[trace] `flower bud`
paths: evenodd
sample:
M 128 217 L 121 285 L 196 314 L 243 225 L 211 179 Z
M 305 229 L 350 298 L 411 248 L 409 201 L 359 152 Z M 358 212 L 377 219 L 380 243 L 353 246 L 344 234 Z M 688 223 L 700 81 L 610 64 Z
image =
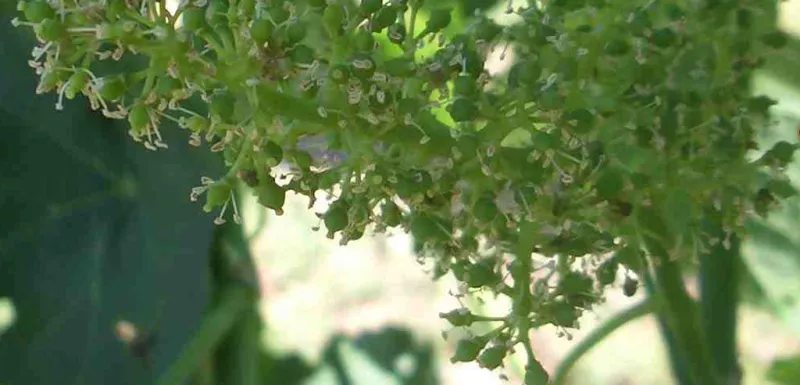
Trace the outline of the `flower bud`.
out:
M 228 200 L 232 191 L 231 185 L 226 181 L 221 181 L 211 185 L 206 193 L 206 202 L 203 208 L 204 212 L 210 212 L 217 207 L 224 205 Z
M 24 15 L 27 20 L 33 23 L 39 23 L 47 19 L 55 19 L 55 13 L 51 6 L 45 0 L 33 0 L 23 3 L 22 10 Z
M 466 338 L 459 341 L 457 345 L 455 354 L 450 359 L 451 363 L 464 362 L 470 362 L 475 360 L 488 341 L 483 336 L 475 336 L 477 337 Z
M 504 345 L 496 345 L 485 349 L 477 358 L 477 361 L 480 367 L 492 370 L 502 365 L 503 361 L 508 353 L 508 348 Z
M 465 326 L 470 326 L 475 322 L 476 318 L 468 309 L 464 308 L 460 308 L 446 313 L 439 313 L 440 318 L 447 320 L 450 324 L 456 327 Z

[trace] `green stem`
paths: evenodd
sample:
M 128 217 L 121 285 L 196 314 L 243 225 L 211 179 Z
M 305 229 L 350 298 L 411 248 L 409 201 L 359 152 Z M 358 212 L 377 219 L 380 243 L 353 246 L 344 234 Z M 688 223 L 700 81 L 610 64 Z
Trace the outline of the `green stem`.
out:
M 192 378 L 188 381 L 188 385 L 213 385 L 217 384 L 215 373 L 215 368 L 213 360 L 210 358 L 205 360 L 198 369 L 192 376 Z
M 680 263 L 669 252 L 678 241 L 678 235 L 672 233 L 660 214 L 660 208 L 643 206 L 637 209 L 636 221 L 640 240 L 649 254 L 654 282 L 654 296 L 663 303 L 659 308 L 659 318 L 668 329 L 674 341 L 671 347 L 680 351 L 672 356 L 682 356 L 689 372 L 689 377 L 695 385 L 716 385 L 720 382 L 714 367 L 704 330 L 701 325 L 701 316 L 697 303 L 691 298 L 686 290 Z M 675 373 L 680 377 L 687 378 L 686 374 Z
M 515 286 L 519 291 L 519 297 L 515 298 L 514 305 L 514 317 L 519 334 L 519 340 L 525 348 L 527 359 L 525 370 L 525 385 L 547 385 L 549 381 L 549 376 L 535 356 L 531 345 L 529 333 L 532 327 L 529 315 L 532 301 L 531 287 L 532 255 L 535 245 L 533 235 L 536 230 L 536 224 L 525 220 L 520 227 L 517 246 L 516 255 L 520 264 L 520 269 L 522 273 L 515 277 Z
M 563 385 L 566 383 L 567 375 L 580 358 L 600 342 L 621 327 L 630 322 L 652 313 L 656 310 L 656 301 L 651 298 L 647 298 L 634 306 L 616 315 L 594 330 L 574 348 L 570 352 L 561 362 L 554 373 L 553 382 L 554 385 Z
M 739 254 L 740 246 L 738 236 L 730 235 L 730 247 L 726 249 L 722 242 L 712 247 L 709 253 L 700 254 L 700 272 L 699 279 L 701 295 L 701 313 L 708 344 L 718 375 L 730 384 L 741 384 L 741 373 L 738 361 L 736 332 L 737 326 L 737 309 L 739 288 L 738 281 L 740 258 Z M 727 235 L 718 224 L 713 231 L 717 237 L 724 240 Z
M 257 214 L 258 219 L 256 223 L 255 228 L 252 233 L 247 235 L 246 237 L 248 241 L 254 240 L 266 227 L 268 214 L 265 208 L 259 207 Z
M 664 315 L 660 313 L 656 316 L 669 358 L 671 367 L 678 385 L 693 385 L 688 368 L 688 361 L 684 352 L 679 347 L 675 335 L 669 326 Z M 644 286 L 648 295 L 652 297 L 657 296 L 657 290 L 651 273 L 647 272 L 643 274 L 644 282 Z
M 219 342 L 232 328 L 242 313 L 253 304 L 253 293 L 251 289 L 242 285 L 238 285 L 225 288 L 220 297 L 219 303 L 203 319 L 198 331 L 166 373 L 161 376 L 155 384 L 160 385 L 178 385 L 198 370 L 208 357 L 212 355 Z
M 217 53 L 217 57 L 225 57 L 227 51 L 225 47 L 215 38 L 210 33 L 206 32 L 202 32 L 197 35 L 205 40 L 208 45 Z
M 148 71 L 146 79 L 141 92 L 142 95 L 147 95 L 155 85 L 156 75 L 157 74 L 152 71 Z
M 155 27 L 156 23 L 140 14 L 129 8 L 125 10 L 125 16 L 137 22 L 146 26 L 151 29 Z
M 167 2 L 165 1 L 160 1 L 158 5 L 159 5 L 159 11 L 161 15 L 162 19 L 166 24 L 172 25 L 172 19 L 171 21 L 172 16 L 167 8 Z
M 416 5 L 412 7 L 410 18 L 410 25 L 404 42 L 404 46 L 407 56 L 413 59 L 416 51 L 417 41 L 415 37 L 415 31 L 417 15 L 420 7 Z
M 648 247 L 654 259 L 654 275 L 657 295 L 661 297 L 664 304 L 660 309 L 665 323 L 673 333 L 677 347 L 683 351 L 694 383 L 700 385 L 710 385 L 719 384 L 710 355 L 705 336 L 700 324 L 700 316 L 697 304 L 689 295 L 685 289 L 683 276 L 680 266 L 677 261 L 670 260 L 666 249 L 653 242 L 648 242 Z
M 234 180 L 238 171 L 244 166 L 246 161 L 252 150 L 252 141 L 249 135 L 246 135 L 242 143 L 238 153 L 237 157 L 226 174 L 223 179 L 229 181 Z
M 218 369 L 217 374 L 218 384 L 241 385 L 257 385 L 261 383 L 260 368 L 261 331 L 262 325 L 261 318 L 258 311 L 257 302 L 254 301 L 248 309 L 237 322 L 231 333 L 228 334 L 217 351 L 215 362 Z
M 239 316 L 230 330 L 214 349 L 214 365 L 216 369 L 216 379 L 218 384 L 235 385 L 255 385 L 260 383 L 261 377 L 260 359 L 262 322 L 258 309 L 258 285 L 256 269 L 242 225 L 231 223 L 216 228 L 215 243 L 211 266 L 216 301 L 224 300 L 224 294 L 228 288 L 245 287 L 251 290 L 250 302 Z M 238 188 L 233 192 L 241 202 L 242 190 Z
M 218 32 L 218 36 L 220 37 L 225 54 L 224 58 L 225 57 L 231 57 L 236 51 L 235 38 L 233 34 L 229 29 L 222 29 Z

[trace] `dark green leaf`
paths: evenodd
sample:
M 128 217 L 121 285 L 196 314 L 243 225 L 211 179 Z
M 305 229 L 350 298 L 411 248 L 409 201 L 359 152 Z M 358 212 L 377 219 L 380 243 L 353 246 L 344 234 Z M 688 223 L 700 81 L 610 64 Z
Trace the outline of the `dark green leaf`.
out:
M 0 126 L 5 134 L 0 149 L 0 170 L 3 186 L 0 204 L 5 219 L 0 227 L 0 294 L 12 297 L 18 313 L 18 322 L 4 335 L 0 347 L 0 382 L 14 384 L 90 383 L 149 384 L 170 365 L 199 322 L 208 298 L 207 261 L 213 226 L 211 218 L 189 201 L 189 190 L 204 175 L 214 176 L 220 172 L 213 157 L 189 149 L 184 135 L 174 126 L 165 126 L 163 133 L 171 149 L 152 153 L 126 136 L 125 122 L 113 122 L 91 111 L 81 97 L 66 105 L 64 112 L 54 110 L 54 96 L 35 96 L 36 81 L 25 61 L 32 43 L 23 30 L 12 30 L 8 19 L 0 18 L 0 74 Z M 122 319 L 131 322 L 143 332 L 156 331 L 148 350 L 139 350 L 143 358 L 138 358 L 115 336 L 115 324 Z

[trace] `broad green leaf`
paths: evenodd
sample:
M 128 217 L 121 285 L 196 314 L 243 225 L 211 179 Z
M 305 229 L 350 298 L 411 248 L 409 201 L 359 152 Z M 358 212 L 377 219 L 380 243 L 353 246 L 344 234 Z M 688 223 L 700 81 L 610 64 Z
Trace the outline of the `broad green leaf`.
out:
M 10 296 L 16 308 L 17 321 L 0 341 L 0 384 L 149 384 L 167 369 L 195 329 L 206 306 L 209 289 L 207 259 L 213 229 L 212 218 L 190 201 L 188 191 L 203 175 L 216 176 L 219 162 L 206 151 L 190 150 L 185 135 L 173 126 L 162 130 L 170 149 L 151 153 L 125 136 L 125 122 L 111 121 L 90 110 L 84 101 L 67 103 L 63 112 L 54 110 L 54 96 L 35 96 L 36 81 L 32 69 L 26 65 L 32 43 L 28 31 L 12 29 L 9 18 L 0 17 L 0 123 L 4 136 L 0 144 L 0 208 L 5 215 L 0 227 L 0 296 Z M 136 358 L 114 333 L 119 320 L 127 320 L 143 331 L 156 330 L 155 339 L 145 358 Z

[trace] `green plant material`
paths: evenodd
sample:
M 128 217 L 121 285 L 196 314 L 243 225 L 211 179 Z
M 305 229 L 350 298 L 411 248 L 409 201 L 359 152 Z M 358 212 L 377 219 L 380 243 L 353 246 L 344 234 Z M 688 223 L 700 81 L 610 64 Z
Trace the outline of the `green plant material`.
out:
M 369 31 L 376 33 L 380 32 L 391 25 L 396 21 L 398 14 L 398 8 L 391 6 L 386 6 L 377 11 L 373 17 L 369 25 Z
M 769 193 L 769 214 L 765 217 L 751 217 L 746 224 L 748 231 L 748 237 L 742 241 L 741 257 L 747 276 L 753 279 L 752 285 L 760 289 L 759 298 L 763 300 L 761 304 L 779 316 L 796 334 L 800 334 L 800 308 L 797 295 L 798 285 L 790 276 L 800 268 L 800 254 L 796 251 L 800 240 L 795 234 L 796 219 L 800 209 L 800 203 L 797 196 L 790 195 L 776 206 L 779 194 Z M 758 192 L 776 190 L 769 185 L 781 184 L 785 186 L 781 190 L 792 190 L 797 188 L 800 175 L 800 167 L 795 159 L 790 156 L 794 151 L 780 151 L 781 146 L 796 141 L 798 117 L 794 111 L 787 111 L 780 114 L 777 128 L 762 134 L 759 142 L 768 149 L 760 159 L 767 158 L 769 153 L 776 154 L 775 158 L 782 157 L 788 179 L 770 180 L 763 184 L 765 188 Z M 779 101 L 781 105 L 790 105 L 799 99 L 796 92 L 785 92 L 782 88 L 770 84 L 795 84 L 792 72 L 776 72 L 788 68 L 789 61 L 779 55 L 775 55 L 759 81 L 758 91 L 762 92 L 766 91 L 775 96 L 770 106 Z M 776 148 L 785 155 L 777 156 Z
M 767 373 L 767 378 L 772 382 L 779 385 L 788 385 L 797 383 L 800 378 L 800 356 L 796 356 L 794 357 L 782 358 L 773 362 Z
M 375 365 L 389 373 L 400 383 L 406 385 L 419 384 L 424 385 L 432 385 L 439 384 L 436 353 L 430 341 L 423 340 L 412 334 L 411 330 L 389 327 L 378 331 L 365 333 L 357 336 L 353 342 L 354 347 L 367 355 Z M 397 366 L 401 359 L 406 361 L 407 366 Z
M 211 116 L 224 122 L 230 122 L 234 115 L 236 102 L 234 96 L 227 92 L 223 92 L 212 96 L 209 106 L 211 112 Z
M 450 324 L 457 327 L 460 326 L 469 326 L 473 324 L 477 319 L 473 314 L 466 309 L 461 308 L 445 313 L 439 313 L 440 318 L 447 320 Z
M 274 32 L 274 25 L 270 20 L 266 19 L 257 19 L 252 22 L 250 29 L 250 35 L 253 40 L 258 44 L 263 46 L 266 42 L 270 40 Z
M 214 300 L 212 308 L 225 306 L 227 291 L 239 287 L 250 288 L 251 293 L 249 305 L 245 305 L 231 329 L 217 345 L 214 349 L 215 380 L 219 383 L 238 385 L 254 385 L 263 383 L 261 374 L 262 324 L 259 308 L 260 299 L 258 295 L 259 285 L 256 267 L 251 255 L 249 245 L 244 235 L 242 226 L 229 223 L 217 228 L 212 265 L 212 271 L 214 279 Z
M 346 228 L 349 224 L 348 213 L 349 205 L 343 201 L 336 201 L 323 216 L 325 226 L 328 230 L 328 234 L 329 238 L 332 238 L 333 234 Z
M 102 99 L 113 102 L 119 100 L 125 94 L 126 88 L 124 77 L 119 76 L 111 76 L 113 77 L 103 78 L 98 80 L 95 85 L 98 94 Z
M 77 95 L 81 93 L 84 88 L 88 85 L 90 79 L 88 73 L 81 71 L 77 71 L 71 76 L 67 82 L 66 87 L 64 93 L 67 99 L 74 99 Z
M 417 37 L 418 39 L 427 35 L 437 33 L 448 26 L 452 19 L 451 12 L 453 11 L 450 9 L 434 9 L 431 13 L 429 18 L 426 23 L 425 29 L 419 33 Z
M 353 38 L 354 42 L 354 45 L 358 51 L 365 52 L 370 52 L 374 50 L 375 40 L 371 32 L 361 29 L 363 30 L 358 30 Z
M 451 359 L 451 363 L 462 362 L 470 362 L 476 360 L 480 353 L 484 348 L 487 342 L 487 340 L 481 336 L 477 336 L 461 339 L 457 344 L 455 353 Z
M 8 19 L 0 15 L 0 62 L 5 70 L 0 77 L 0 126 L 6 134 L 0 148 L 0 172 L 4 177 L 0 206 L 10 219 L 0 224 L 0 258 L 3 274 L 0 284 L 0 295 L 13 298 L 18 320 L 3 336 L 0 345 L 0 382 L 9 384 L 78 383 L 135 385 L 150 383 L 170 365 L 199 322 L 208 297 L 208 266 L 205 262 L 211 243 L 214 225 L 189 201 L 186 187 L 195 184 L 202 175 L 222 172 L 218 159 L 211 154 L 190 149 L 177 127 L 165 123 L 164 139 L 172 141 L 171 151 L 152 153 L 126 137 L 127 122 L 106 119 L 90 110 L 82 97 L 66 103 L 64 111 L 54 110 L 55 99 L 30 93 L 38 82 L 20 58 L 28 56 L 31 38 L 12 28 Z M 129 345 L 114 332 L 120 321 L 128 321 L 144 336 L 155 334 L 151 344 Z
M 740 281 L 742 261 L 740 255 L 741 244 L 736 234 L 727 234 L 718 226 L 716 235 L 724 241 L 712 247 L 710 252 L 700 255 L 700 290 L 701 294 L 700 305 L 703 325 L 713 360 L 720 377 L 729 382 L 741 382 L 741 372 L 737 350 L 737 311 L 740 300 Z
M 480 367 L 492 370 L 497 368 L 501 366 L 503 361 L 508 353 L 508 349 L 504 346 L 500 345 L 496 345 L 485 349 L 476 359 Z
M 359 9 L 362 14 L 367 15 L 371 14 L 376 12 L 382 8 L 382 0 L 362 0 L 359 6 Z
M 322 19 L 325 30 L 330 38 L 335 38 L 341 35 L 341 31 L 342 25 L 345 19 L 345 12 L 343 7 L 338 2 L 327 6 L 323 13 Z
M 205 29 L 207 25 L 205 18 L 205 13 L 203 9 L 198 7 L 191 6 L 187 6 L 182 13 L 182 17 L 183 27 L 188 31 L 198 33 Z
M 261 318 L 257 308 L 257 300 L 248 309 L 244 311 L 228 335 L 220 343 L 215 355 L 215 363 L 218 369 L 216 375 L 219 383 L 242 385 L 263 385 L 263 377 L 260 371 L 260 353 L 262 349 L 261 328 Z
M 389 39 L 392 43 L 396 44 L 402 47 L 406 40 L 407 34 L 407 29 L 405 24 L 400 23 L 396 23 L 389 26 L 387 34 Z
M 287 191 L 309 196 L 341 186 L 340 206 L 323 215 L 329 238 L 340 232 L 342 244 L 362 237 L 370 224 L 380 231 L 394 224 L 412 233 L 418 253 L 443 272 L 450 269 L 463 285 L 506 297 L 514 304 L 512 315 L 492 318 L 506 320 L 504 334 L 518 335 L 528 354 L 526 384 L 548 381 L 525 337 L 531 328 L 551 324 L 563 329 L 578 327 L 577 319 L 612 287 L 592 283 L 614 280 L 607 271 L 601 275 L 586 256 L 614 253 L 615 262 L 643 277 L 655 267 L 654 295 L 670 297 L 659 317 L 684 382 L 714 384 L 723 367 L 703 345 L 709 342 L 702 317 L 718 317 L 714 299 L 699 311 L 680 286 L 680 266 L 690 265 L 717 242 L 705 233 L 704 217 L 715 216 L 716 225 L 744 240 L 750 234 L 740 219 L 754 211 L 765 216 L 797 192 L 784 175 L 796 152 L 796 137 L 760 147 L 755 145 L 757 128 L 769 119 L 775 100 L 749 91 L 755 70 L 793 45 L 776 30 L 773 6 L 763 2 L 728 8 L 714 2 L 695 7 L 676 0 L 661 3 L 561 1 L 522 4 L 508 10 L 519 21 L 500 28 L 485 14 L 462 14 L 463 9 L 485 9 L 484 5 L 463 2 L 461 7 L 419 1 L 310 3 L 209 1 L 202 19 L 189 20 L 189 34 L 178 31 L 167 13 L 143 12 L 129 1 L 78 0 L 64 3 L 67 17 L 43 18 L 41 23 L 14 22 L 39 37 L 30 63 L 42 77 L 37 91 L 57 93 L 58 101 L 83 93 L 104 115 L 130 121 L 130 135 L 152 151 L 166 149 L 165 122 L 180 121 L 192 144 L 219 154 L 229 168 L 223 175 L 210 175 L 188 195 L 194 200 L 209 192 L 210 209 L 220 208 L 216 223 L 239 218 L 235 200 L 219 205 L 225 194 L 213 181 L 243 179 L 263 205 L 281 213 Z M 126 79 L 124 95 L 108 102 L 79 72 L 93 79 L 119 75 Z M 507 76 L 484 68 L 491 51 L 512 62 Z M 279 158 L 293 167 L 286 184 L 278 186 L 270 168 Z M 402 201 L 407 214 L 371 215 L 389 199 Z M 552 275 L 557 290 L 545 290 L 530 276 L 534 269 Z M 503 279 L 504 255 L 515 254 L 511 280 Z M 116 66 L 120 56 L 137 60 L 137 71 Z M 630 280 L 621 290 L 631 295 L 639 285 Z M 192 14 L 196 5 L 182 4 L 177 11 Z M 309 138 L 322 138 L 323 145 L 308 145 Z M 278 144 L 282 153 L 278 157 L 268 143 Z
M 382 206 L 382 215 L 383 223 L 390 227 L 394 227 L 400 225 L 402 220 L 402 213 L 396 203 L 389 201 Z
M 58 41 L 67 36 L 67 32 L 66 28 L 62 22 L 56 19 L 44 19 L 38 26 L 38 33 L 41 38 L 45 41 L 52 42 Z
M 753 235 L 743 246 L 742 256 L 747 267 L 757 280 L 776 312 L 796 333 L 800 333 L 800 299 L 797 298 L 800 288 L 792 275 L 795 271 L 800 272 L 800 257 L 797 252 L 800 248 L 800 243 L 792 230 L 786 226 L 793 228 L 791 224 L 800 212 L 800 206 L 795 198 L 777 213 L 773 213 L 769 221 L 754 219 L 748 220 L 748 232 Z
M 661 311 L 655 314 L 666 348 L 672 370 L 676 383 L 682 385 L 692 385 L 695 383 L 691 376 L 692 376 L 689 365 L 687 352 L 680 347 L 675 332 L 670 327 L 668 317 Z M 656 298 L 659 294 L 658 289 L 655 284 L 654 275 L 648 272 L 643 276 L 644 286 L 649 298 Z
M 150 124 L 151 119 L 149 110 L 147 106 L 139 104 L 132 108 L 128 115 L 128 121 L 133 131 L 139 133 L 145 131 Z
M 365 385 L 379 383 L 406 385 L 435 385 L 440 383 L 432 344 L 418 342 L 408 330 L 390 327 L 378 331 L 360 334 L 353 339 L 338 335 L 333 337 L 323 351 L 322 367 L 317 374 L 322 374 L 326 371 L 332 372 L 333 382 L 340 384 Z
M 656 301 L 652 299 L 648 298 L 629 308 L 622 312 L 618 313 L 607 320 L 601 325 L 595 329 L 574 348 L 570 350 L 567 356 L 560 362 L 553 375 L 553 385 L 563 385 L 567 383 L 567 376 L 578 360 L 604 339 L 614 332 L 628 323 L 650 314 L 656 310 Z
M 533 352 L 529 336 L 529 331 L 531 327 L 531 321 L 527 316 L 530 311 L 528 307 L 530 306 L 531 298 L 530 288 L 531 256 L 534 250 L 535 240 L 530 234 L 533 234 L 536 229 L 536 223 L 525 221 L 519 231 L 520 236 L 517 243 L 515 253 L 518 264 L 518 270 L 513 272 L 515 280 L 519 280 L 520 295 L 516 300 L 513 311 L 517 318 L 519 323 L 518 328 L 521 330 L 520 341 L 524 346 L 527 357 L 525 368 L 525 377 L 524 381 L 526 385 L 545 385 L 549 383 L 550 377 L 536 358 Z
M 286 32 L 285 36 L 284 45 L 287 47 L 293 46 L 298 43 L 304 40 L 307 35 L 308 27 L 305 22 L 298 21 L 291 24 L 286 28 Z
M 616 279 L 617 271 L 619 267 L 619 263 L 614 257 L 602 263 L 602 264 L 598 269 L 596 273 L 596 278 L 598 282 L 602 285 L 609 285 L 613 283 Z
M 477 110 L 478 106 L 472 101 L 468 99 L 460 98 L 454 101 L 448 108 L 450 115 L 455 122 L 467 122 L 473 120 L 478 114 Z
M 283 215 L 283 206 L 285 202 L 286 189 L 278 185 L 277 184 L 272 177 L 265 177 L 264 180 L 260 181 L 258 185 L 255 189 L 255 193 L 257 194 L 260 205 L 261 204 L 265 207 L 272 209 L 277 215 Z
M 161 376 L 155 384 L 160 385 L 177 385 L 187 378 L 200 367 L 206 357 L 212 353 L 224 336 L 232 330 L 234 325 L 240 320 L 248 307 L 252 306 L 254 295 L 250 288 L 242 286 L 235 286 L 224 289 L 216 306 L 210 310 L 203 319 L 191 340 L 183 349 L 179 357 L 171 366 L 168 371 Z
M 721 380 L 715 369 L 706 340 L 705 330 L 700 325 L 701 319 L 697 305 L 689 296 L 685 288 L 680 266 L 677 262 L 668 260 L 668 253 L 663 245 L 668 243 L 649 237 L 645 239 L 647 248 L 656 262 L 654 275 L 658 296 L 655 300 L 661 301 L 660 315 L 665 319 L 666 325 L 674 335 L 676 348 L 680 349 L 687 362 L 688 377 L 692 379 L 693 383 L 704 384 L 719 384 Z M 641 214 L 650 217 L 652 223 L 656 223 L 660 219 L 651 212 L 647 211 Z
M 203 208 L 205 212 L 210 212 L 216 208 L 224 205 L 230 200 L 232 192 L 232 186 L 226 181 L 220 181 L 215 183 L 209 187 L 206 193 L 206 202 Z
M 37 0 L 31 1 L 23 2 L 23 11 L 26 19 L 31 22 L 35 23 L 39 23 L 46 19 L 52 19 L 55 17 L 55 13 L 51 6 L 47 2 L 43 0 Z

